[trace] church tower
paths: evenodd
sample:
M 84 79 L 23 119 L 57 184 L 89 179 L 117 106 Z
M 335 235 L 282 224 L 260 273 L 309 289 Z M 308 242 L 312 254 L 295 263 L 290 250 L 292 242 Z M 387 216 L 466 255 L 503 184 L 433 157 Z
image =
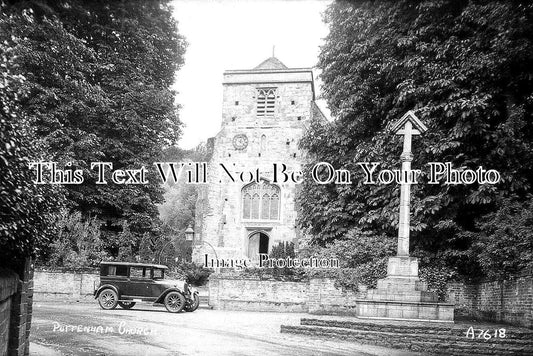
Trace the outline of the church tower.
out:
M 245 257 L 256 259 L 259 253 L 269 253 L 278 243 L 288 241 L 296 244 L 299 234 L 296 224 L 296 192 L 298 185 L 292 182 L 282 182 L 280 175 L 274 183 L 274 163 L 280 169 L 283 163 L 289 172 L 301 170 L 303 156 L 297 145 L 312 115 L 322 115 L 314 101 L 315 96 L 312 68 L 287 68 L 278 58 L 270 57 L 251 70 L 226 70 L 223 75 L 222 128 L 212 140 L 212 152 L 207 171 L 207 183 L 200 188 L 195 217 L 195 241 L 193 245 L 193 261 L 203 263 L 205 253 L 211 258 L 230 258 L 239 259 Z

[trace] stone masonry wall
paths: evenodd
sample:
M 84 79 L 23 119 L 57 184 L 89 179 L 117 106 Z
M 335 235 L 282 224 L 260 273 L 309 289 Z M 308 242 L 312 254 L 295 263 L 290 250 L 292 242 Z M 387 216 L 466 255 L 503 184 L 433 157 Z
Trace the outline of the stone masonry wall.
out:
M 53 298 L 60 298 L 82 300 L 93 300 L 94 287 L 99 285 L 99 275 L 97 271 L 89 271 L 79 272 L 63 271 L 57 270 L 53 271 L 35 270 L 34 289 L 35 300 L 41 301 Z
M 290 282 L 212 274 L 209 283 L 209 304 L 217 309 L 269 311 L 306 312 L 314 314 L 342 314 L 355 315 L 357 294 L 353 292 L 336 288 L 333 279 L 315 278 L 308 281 Z M 533 276 L 529 275 L 502 282 L 495 281 L 482 283 L 478 285 L 467 285 L 460 283 L 451 283 L 448 288 L 448 295 L 452 296 L 455 303 L 455 319 L 475 319 L 496 321 L 533 328 Z M 73 273 L 65 272 L 36 271 L 34 276 L 35 300 L 46 300 L 51 297 L 83 300 L 92 300 L 93 285 L 98 283 L 98 274 L 94 272 Z M 9 308 L 8 303 L 13 303 L 8 295 L 13 288 L 3 287 L 9 284 L 4 277 L 0 276 L 0 321 L 0 341 L 5 334 L 5 313 Z
M 490 281 L 474 285 L 466 285 L 458 283 L 450 284 L 448 288 L 448 295 L 454 295 L 456 307 L 456 317 L 463 318 L 474 318 L 502 322 L 533 328 L 533 275 L 524 275 L 519 277 L 501 282 L 497 281 Z
M 220 275 L 221 276 L 211 275 L 209 283 L 209 305 L 216 309 L 239 310 L 298 312 L 308 312 L 314 314 L 355 314 L 355 302 L 356 296 L 354 292 L 345 291 L 335 287 L 333 280 L 320 278 L 296 282 L 272 280 L 262 280 L 258 278 L 248 278 Z
M 222 275 L 211 275 L 209 283 L 209 304 L 216 309 L 241 310 L 308 312 L 312 314 L 331 314 L 356 315 L 356 301 L 358 294 L 354 292 L 335 287 L 334 280 L 325 278 L 313 278 L 308 281 L 290 282 L 271 280 L 262 280 L 257 278 Z M 452 296 L 456 306 L 455 313 L 456 319 L 476 319 L 507 323 L 529 327 L 533 327 L 533 276 L 523 276 L 512 280 L 504 281 L 502 285 L 498 282 L 487 282 L 476 285 L 467 285 L 460 283 L 451 283 L 448 288 L 448 294 Z
M 244 279 L 237 277 L 211 275 L 208 286 L 209 290 L 209 305 L 216 309 L 237 310 L 269 311 L 292 312 L 308 312 L 308 293 L 309 287 L 307 282 L 288 282 L 272 280 L 261 280 L 257 278 L 250 278 Z
M 309 297 L 308 301 L 309 313 L 314 314 L 331 314 L 356 315 L 356 300 L 358 297 L 358 293 L 336 287 L 333 279 L 327 279 L 315 278 L 309 280 Z

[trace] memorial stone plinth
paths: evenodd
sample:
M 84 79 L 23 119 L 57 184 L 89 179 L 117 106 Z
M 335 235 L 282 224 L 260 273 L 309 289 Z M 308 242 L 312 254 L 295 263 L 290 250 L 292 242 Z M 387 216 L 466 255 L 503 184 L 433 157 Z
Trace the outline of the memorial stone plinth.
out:
M 400 210 L 398 236 L 398 245 L 397 256 L 389 258 L 387 268 L 387 277 L 377 281 L 377 289 L 369 289 L 365 299 L 357 299 L 357 312 L 359 318 L 418 320 L 446 322 L 453 322 L 454 314 L 454 305 L 450 303 L 439 303 L 437 295 L 427 290 L 427 285 L 419 279 L 418 268 L 418 259 L 409 256 L 410 211 L 410 182 L 403 182 L 400 188 Z M 413 112 L 409 110 L 392 128 L 393 132 L 404 136 L 403 152 L 401 156 L 402 164 L 402 171 L 407 171 L 411 169 L 411 163 L 413 156 L 411 152 L 411 142 L 412 136 L 424 133 L 427 129 L 423 123 L 417 118 Z

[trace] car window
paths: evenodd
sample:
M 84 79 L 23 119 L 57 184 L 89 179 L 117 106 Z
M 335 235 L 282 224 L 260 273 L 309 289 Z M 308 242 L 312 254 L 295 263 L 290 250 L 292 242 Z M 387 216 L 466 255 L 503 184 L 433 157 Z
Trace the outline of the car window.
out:
M 127 266 L 116 266 L 116 273 L 114 273 L 118 276 L 127 276 Z
M 130 267 L 130 277 L 133 278 L 150 278 L 149 272 L 149 268 L 148 271 L 146 268 L 142 267 Z
M 108 266 L 107 269 L 107 275 L 112 276 L 127 276 L 127 266 Z
M 163 279 L 164 277 L 164 270 L 162 269 L 155 268 L 153 271 L 153 278 L 156 279 Z

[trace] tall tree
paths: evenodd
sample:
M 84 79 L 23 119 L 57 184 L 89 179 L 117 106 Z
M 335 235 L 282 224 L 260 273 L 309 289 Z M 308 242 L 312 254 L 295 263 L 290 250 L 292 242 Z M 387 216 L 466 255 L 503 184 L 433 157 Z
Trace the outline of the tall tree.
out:
M 179 34 L 168 1 L 85 1 L 67 0 L 14 3 L 11 11 L 24 14 L 26 22 L 17 34 L 22 40 L 15 50 L 20 64 L 20 72 L 28 77 L 25 85 L 30 94 L 23 104 L 27 115 L 36 118 L 37 133 L 50 147 L 49 161 L 58 161 L 60 167 L 71 161 L 70 168 L 84 170 L 84 184 L 66 186 L 71 208 L 80 211 L 86 216 L 96 216 L 106 223 L 104 238 L 110 251 L 117 254 L 120 243 L 116 240 L 125 220 L 128 224 L 135 239 L 132 244 L 135 249 L 145 232 L 157 237 L 159 233 L 159 223 L 156 203 L 162 202 L 162 191 L 156 176 L 148 173 L 149 184 L 119 185 L 112 183 L 107 174 L 108 185 L 96 185 L 97 171 L 89 166 L 94 161 L 111 162 L 114 169 L 137 169 L 144 165 L 149 168 L 159 157 L 164 146 L 176 143 L 182 130 L 171 88 L 175 72 L 182 65 L 186 42 Z
M 22 276 L 21 268 L 25 259 L 32 256 L 49 243 L 53 236 L 53 222 L 55 214 L 62 205 L 62 190 L 57 186 L 37 185 L 33 184 L 34 175 L 28 164 L 42 159 L 46 151 L 46 146 L 39 142 L 32 126 L 33 119 L 27 116 L 22 109 L 21 102 L 27 93 L 23 90 L 25 77 L 17 74 L 18 70 L 15 49 L 21 39 L 13 35 L 10 29 L 24 21 L 20 16 L 8 16 L 6 12 L 7 5 L 0 1 L 0 144 L 0 265 L 14 269 Z
M 411 250 L 422 259 L 423 264 L 441 264 L 465 276 L 480 276 L 479 241 L 491 234 L 483 217 L 496 213 L 505 201 L 513 201 L 526 208 L 531 200 L 533 177 L 533 117 L 533 5 L 526 1 L 400 1 L 334 2 L 324 16 L 331 30 L 321 51 L 318 65 L 322 70 L 323 92 L 337 121 L 328 124 L 314 123 L 300 144 L 318 161 L 328 161 L 336 167 L 349 170 L 354 178 L 351 185 L 318 185 L 307 179 L 299 199 L 302 207 L 300 224 L 309 228 L 314 243 L 323 245 L 333 241 L 350 239 L 361 249 L 361 234 L 395 236 L 398 222 L 399 193 L 397 185 L 363 185 L 362 169 L 355 162 L 381 162 L 380 168 L 400 168 L 401 141 L 387 130 L 393 122 L 412 109 L 429 128 L 426 134 L 413 142 L 415 157 L 412 166 L 427 172 L 427 162 L 451 162 L 454 167 L 475 169 L 479 166 L 500 171 L 502 180 L 499 184 L 437 185 L 422 184 L 414 185 L 412 191 Z M 532 241 L 533 235 L 521 230 L 521 237 Z

